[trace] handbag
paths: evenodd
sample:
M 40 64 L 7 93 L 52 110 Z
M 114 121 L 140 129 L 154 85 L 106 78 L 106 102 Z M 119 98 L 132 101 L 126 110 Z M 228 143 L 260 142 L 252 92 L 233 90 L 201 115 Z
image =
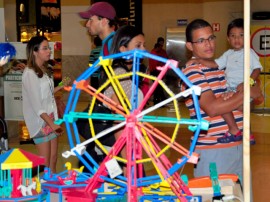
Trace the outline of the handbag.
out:
M 76 122 L 79 134 L 86 140 L 93 137 L 92 136 L 90 129 L 89 120 L 87 119 L 83 119 L 79 118 Z M 102 131 L 113 126 L 113 121 L 109 120 L 101 120 L 93 119 L 93 124 L 95 132 L 95 134 L 97 134 Z M 94 106 L 92 113 L 98 113 L 107 114 L 111 114 L 111 110 L 106 107 L 101 103 L 97 101 Z M 112 132 L 98 139 L 103 144 L 107 146 L 112 146 L 115 142 L 115 138 Z M 90 104 L 82 111 L 88 113 L 90 105 Z

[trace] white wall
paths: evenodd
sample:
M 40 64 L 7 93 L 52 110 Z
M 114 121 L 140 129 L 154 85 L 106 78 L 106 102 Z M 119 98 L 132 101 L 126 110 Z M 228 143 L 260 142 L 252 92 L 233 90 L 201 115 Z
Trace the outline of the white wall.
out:
M 151 50 L 153 48 L 157 38 L 160 36 L 166 37 L 166 27 L 177 27 L 177 19 L 187 19 L 190 21 L 196 18 L 202 18 L 203 11 L 202 9 L 202 4 L 166 4 L 162 4 L 143 4 L 143 29 L 146 39 L 147 50 Z
M 84 26 L 85 20 L 83 20 L 79 17 L 78 12 L 83 11 L 87 9 L 87 6 L 62 6 L 61 9 L 62 14 L 61 15 L 61 20 L 62 26 L 61 24 L 62 44 L 62 55 L 89 55 L 91 46 L 91 43 L 89 35 L 85 27 Z
M 0 42 L 4 42 L 5 40 L 5 29 L 4 14 L 4 8 L 0 8 Z
M 207 2 L 203 4 L 203 13 L 204 19 L 208 21 L 210 23 L 219 23 L 220 25 L 220 31 L 214 33 L 217 37 L 217 42 L 216 51 L 215 55 L 218 57 L 219 56 L 228 48 L 227 37 L 227 26 L 232 19 L 243 17 L 243 2 L 239 1 L 225 1 L 223 2 Z

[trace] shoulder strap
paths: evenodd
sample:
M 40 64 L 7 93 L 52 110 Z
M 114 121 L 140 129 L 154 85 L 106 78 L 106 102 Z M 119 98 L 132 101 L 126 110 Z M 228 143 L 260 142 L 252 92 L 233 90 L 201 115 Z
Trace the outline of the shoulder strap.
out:
M 103 51 L 102 49 L 103 53 L 103 56 L 108 56 L 109 54 L 109 47 L 108 43 L 110 39 L 115 35 L 113 34 L 111 34 L 105 41 L 103 47 Z

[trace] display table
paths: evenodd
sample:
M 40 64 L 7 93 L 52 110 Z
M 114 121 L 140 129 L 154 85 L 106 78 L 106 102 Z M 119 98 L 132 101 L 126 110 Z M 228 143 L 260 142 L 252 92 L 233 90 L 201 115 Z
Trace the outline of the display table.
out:
M 239 200 L 240 198 L 243 202 L 244 201 L 242 192 L 240 184 L 237 183 L 236 182 L 232 188 L 233 189 L 226 189 L 222 190 L 222 195 L 223 193 L 226 197 L 227 196 L 231 195 L 236 196 L 235 199 L 225 201 L 228 202 L 237 202 L 241 201 Z M 202 202 L 212 202 L 213 200 L 213 196 L 212 194 L 208 194 L 210 189 L 206 190 L 205 188 L 200 188 L 202 189 L 197 188 L 199 189 L 196 189 L 196 194 L 193 193 L 195 195 L 201 195 L 202 197 Z M 51 193 L 50 197 L 51 201 L 55 202 L 59 201 L 59 195 L 55 193 Z M 64 198 L 66 197 L 61 197 L 63 202 L 64 202 L 68 201 Z M 192 190 L 190 191 L 192 192 Z

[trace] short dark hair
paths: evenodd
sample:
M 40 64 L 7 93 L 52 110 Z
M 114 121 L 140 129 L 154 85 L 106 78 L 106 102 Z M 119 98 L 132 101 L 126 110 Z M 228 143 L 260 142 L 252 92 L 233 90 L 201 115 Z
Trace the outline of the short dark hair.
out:
M 192 34 L 192 33 L 194 30 L 206 27 L 211 27 L 212 30 L 212 26 L 206 21 L 202 19 L 196 19 L 194 20 L 187 25 L 186 30 L 186 42 L 191 42 L 193 41 Z
M 158 43 L 157 42 L 154 46 L 154 49 L 162 47 L 162 45 Z
M 236 28 L 234 27 L 240 28 L 244 28 L 244 22 L 243 18 L 239 18 L 235 19 L 228 24 L 227 31 L 227 36 L 229 36 L 229 34 L 232 28 Z
M 158 43 L 162 41 L 164 42 L 166 40 L 162 37 L 158 37 L 157 39 L 157 43 Z
M 105 18 L 109 21 L 108 25 L 110 26 L 108 27 L 112 27 L 110 28 L 114 27 L 114 30 L 115 32 L 118 26 L 118 18 L 116 17 L 113 19 L 109 19 L 105 17 L 99 16 L 96 17 L 100 20 L 103 20 L 101 19 Z

